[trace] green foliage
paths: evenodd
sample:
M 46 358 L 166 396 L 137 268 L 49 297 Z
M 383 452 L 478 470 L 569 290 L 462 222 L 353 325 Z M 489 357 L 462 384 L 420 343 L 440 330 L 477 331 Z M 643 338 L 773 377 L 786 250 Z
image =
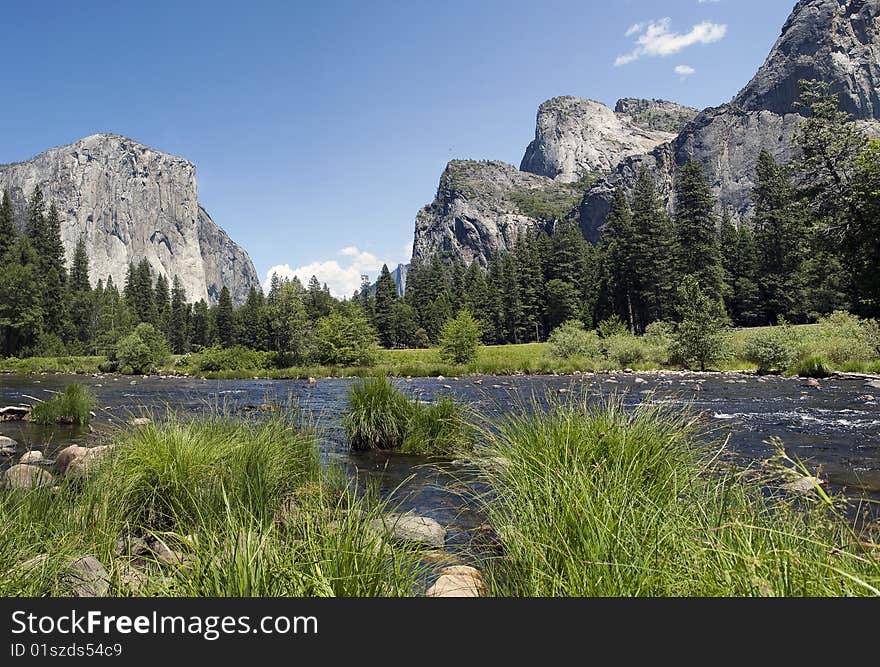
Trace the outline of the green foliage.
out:
M 388 380 L 384 378 L 372 378 L 352 384 L 348 397 L 348 404 L 343 424 L 351 448 L 355 450 L 384 449 L 398 449 L 402 445 L 407 431 L 412 409 L 411 401 Z
M 679 312 L 681 320 L 674 333 L 671 354 L 673 359 L 687 367 L 695 366 L 704 372 L 709 365 L 720 361 L 728 356 L 728 344 L 725 329 L 725 320 L 723 307 L 720 302 L 709 297 L 700 287 L 694 276 L 686 276 L 679 290 Z
M 216 345 L 205 349 L 194 355 L 191 363 L 192 367 L 198 371 L 203 372 L 227 370 L 232 371 L 255 370 L 272 368 L 275 364 L 275 353 L 258 351 L 240 346 L 225 348 Z
M 645 360 L 648 354 L 644 340 L 627 333 L 625 334 L 619 334 L 603 339 L 602 343 L 608 359 L 613 361 L 620 367 L 625 368 L 633 366 Z
M 509 196 L 520 213 L 531 218 L 550 223 L 565 218 L 579 203 L 585 191 L 589 188 L 589 184 L 597 179 L 593 176 L 587 176 L 579 183 L 568 185 L 563 185 L 547 190 L 530 190 L 514 192 Z
M 548 343 L 553 356 L 558 358 L 565 359 L 580 357 L 592 358 L 597 357 L 601 354 L 601 342 L 597 334 L 592 331 L 587 331 L 582 322 L 578 320 L 569 320 L 558 327 L 553 331 L 548 339 Z
M 464 452 L 472 446 L 472 430 L 465 419 L 463 407 L 452 397 L 444 396 L 429 404 L 408 397 L 385 378 L 369 378 L 352 385 L 349 391 L 348 406 L 343 425 L 351 447 L 355 450 L 384 449 L 415 455 L 446 456 Z
M 597 329 L 600 336 L 604 339 L 625 335 L 629 333 L 626 325 L 617 314 L 612 314 L 611 316 L 599 323 Z
M 92 411 L 95 405 L 95 396 L 89 387 L 79 384 L 69 384 L 62 393 L 56 394 L 52 399 L 36 404 L 33 409 L 32 418 L 35 423 L 45 425 L 60 423 L 85 425 L 89 423 Z
M 116 365 L 118 370 L 125 374 L 147 374 L 153 372 L 165 362 L 170 353 L 164 336 L 152 324 L 140 323 L 132 333 L 119 340 L 112 360 Z
M 338 311 L 320 319 L 316 326 L 314 359 L 320 364 L 354 366 L 372 366 L 377 358 L 376 335 L 375 331 L 364 315 L 360 308 L 354 308 L 345 313 Z
M 823 356 L 812 354 L 801 360 L 797 361 L 787 369 L 788 373 L 802 377 L 815 378 L 825 378 L 830 376 L 833 372 L 829 363 Z
M 711 462 L 717 452 L 707 448 L 697 420 L 685 411 L 643 403 L 632 410 L 620 398 L 596 402 L 586 397 L 527 406 L 484 433 L 486 444 L 477 462 L 490 489 L 482 505 L 496 531 L 502 556 L 492 561 L 486 576 L 491 595 L 519 597 L 602 596 L 813 596 L 874 595 L 880 578 L 880 562 L 869 554 L 839 511 L 839 503 L 820 491 L 810 499 L 762 495 L 762 484 L 773 483 L 771 478 L 740 477 Z M 805 475 L 790 460 L 779 459 L 779 475 Z
M 876 320 L 864 320 L 854 315 L 841 311 L 837 311 L 819 320 L 816 334 L 805 343 L 809 352 L 820 355 L 836 364 L 842 364 L 847 361 L 870 361 L 880 358 L 880 326 Z
M 745 344 L 744 355 L 747 360 L 757 365 L 759 372 L 783 371 L 793 364 L 800 354 L 801 348 L 801 342 L 793 329 L 783 322 L 779 326 L 762 329 L 750 335 Z
M 442 330 L 439 344 L 442 358 L 447 361 L 460 364 L 467 363 L 475 358 L 480 344 L 481 331 L 479 322 L 466 310 L 462 310 L 455 318 L 447 321 Z

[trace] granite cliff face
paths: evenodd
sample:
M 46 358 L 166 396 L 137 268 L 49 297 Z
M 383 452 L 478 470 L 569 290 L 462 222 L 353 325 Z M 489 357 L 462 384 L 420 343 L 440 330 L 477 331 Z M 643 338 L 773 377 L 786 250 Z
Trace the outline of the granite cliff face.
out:
M 830 83 L 833 91 L 840 92 L 841 106 L 856 119 L 880 119 L 880 21 L 880 0 L 801 0 L 795 7 L 765 63 L 751 81 L 734 99 L 733 104 L 747 110 L 768 110 L 780 115 L 792 112 L 799 95 L 799 80 L 816 79 Z
M 800 94 L 798 82 L 802 79 L 817 79 L 829 82 L 840 94 L 841 103 L 869 136 L 880 136 L 880 110 L 876 87 L 880 56 L 880 0 L 804 0 L 796 5 L 779 39 L 759 72 L 730 104 L 704 110 L 668 145 L 661 146 L 646 155 L 626 159 L 605 179 L 588 190 L 575 214 L 587 238 L 597 239 L 608 212 L 615 186 L 630 191 L 642 166 L 651 171 L 670 210 L 674 207 L 674 188 L 678 168 L 692 157 L 701 163 L 721 206 L 740 219 L 751 214 L 754 171 L 760 150 L 766 149 L 779 161 L 787 161 L 794 156 L 794 136 L 801 119 L 794 104 Z
M 529 205 L 537 197 L 546 202 L 577 200 L 578 192 L 571 185 L 521 171 L 506 163 L 454 160 L 448 164 L 441 178 L 435 200 L 417 214 L 413 255 L 414 259 L 427 259 L 437 254 L 458 258 L 469 264 L 475 260 L 485 267 L 492 253 L 512 248 L 519 234 L 525 232 L 534 234 L 548 223 L 536 216 Z
M 258 276 L 246 252 L 233 242 L 198 203 L 195 166 L 186 160 L 160 152 L 121 136 L 98 133 L 70 145 L 51 149 L 26 162 L 0 166 L 0 188 L 8 190 L 14 202 L 19 222 L 24 222 L 28 198 L 38 185 L 42 190 L 46 201 L 55 203 L 62 220 L 62 237 L 69 262 L 78 238 L 84 236 L 90 259 L 90 278 L 93 283 L 110 275 L 121 289 L 130 262 L 146 258 L 156 272 L 181 279 L 189 300 L 205 299 L 215 303 L 223 284 L 229 288 L 236 303 L 243 303 L 251 287 L 259 287 Z
M 527 148 L 520 167 L 523 171 L 565 182 L 575 182 L 587 175 L 610 171 L 625 157 L 650 151 L 658 145 L 674 138 L 675 134 L 640 126 L 627 115 L 616 113 L 600 102 L 567 96 L 550 99 L 543 103 L 538 110 L 535 138 Z

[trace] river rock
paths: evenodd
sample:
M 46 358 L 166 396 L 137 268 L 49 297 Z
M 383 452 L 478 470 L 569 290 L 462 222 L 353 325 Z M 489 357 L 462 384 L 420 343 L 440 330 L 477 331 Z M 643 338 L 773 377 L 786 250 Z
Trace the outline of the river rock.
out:
M 103 565 L 93 556 L 87 555 L 73 561 L 62 578 L 62 586 L 74 597 L 104 597 L 108 593 L 110 585 L 109 575 Z
M 170 549 L 166 543 L 161 540 L 154 540 L 149 544 L 150 549 L 154 555 L 158 563 L 164 566 L 176 566 L 186 568 L 190 566 L 190 561 L 188 557 L 181 552 Z
M 130 426 L 135 427 L 141 427 L 146 426 L 152 424 L 152 419 L 145 417 L 135 417 L 128 421 Z
M 868 380 L 864 385 L 864 387 L 869 388 L 876 389 L 880 389 L 880 380 Z
M 55 464 L 56 473 L 63 476 L 66 472 L 70 464 L 78 457 L 85 453 L 88 448 L 77 445 L 71 445 L 63 449 L 57 456 Z
M 821 388 L 821 384 L 818 379 L 814 378 L 807 378 L 802 382 L 801 386 L 812 388 Z
M 485 594 L 485 588 L 480 571 L 470 566 L 454 565 L 443 569 L 435 582 L 426 593 L 427 597 L 479 597 Z
M 12 456 L 15 454 L 18 444 L 16 441 L 9 437 L 0 435 L 0 456 Z
M 812 476 L 808 477 L 805 476 L 793 481 L 781 485 L 781 489 L 795 493 L 808 493 L 814 491 L 818 485 L 822 485 L 822 480 Z
M 0 421 L 20 421 L 29 419 L 32 411 L 32 407 L 28 405 L 22 405 L 20 406 L 7 406 L 0 409 Z
M 441 549 L 445 544 L 447 530 L 432 518 L 415 515 L 410 512 L 401 514 L 393 513 L 387 515 L 382 519 L 373 520 L 372 526 L 374 530 L 389 532 L 393 538 Z
M 24 464 L 16 464 L 5 471 L 0 479 L 0 487 L 11 489 L 29 489 L 51 485 L 54 481 L 52 475 L 48 472 L 36 466 Z
M 130 535 L 123 535 L 118 538 L 114 548 L 114 554 L 117 556 L 129 555 L 136 556 L 142 556 L 150 553 L 150 547 L 143 538 Z
M 43 453 L 38 450 L 30 450 L 21 456 L 18 463 L 25 464 L 32 464 L 37 463 L 43 460 Z
M 112 447 L 107 445 L 88 448 L 82 448 L 86 450 L 77 456 L 69 463 L 66 469 L 66 474 L 72 477 L 84 477 L 112 452 Z

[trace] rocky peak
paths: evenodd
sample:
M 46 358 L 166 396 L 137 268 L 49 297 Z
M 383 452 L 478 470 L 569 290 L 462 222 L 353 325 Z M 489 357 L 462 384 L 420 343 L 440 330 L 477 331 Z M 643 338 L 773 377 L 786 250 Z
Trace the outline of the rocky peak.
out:
M 570 183 L 592 174 L 611 171 L 624 157 L 647 152 L 658 145 L 674 138 L 674 133 L 641 127 L 628 116 L 616 113 L 600 102 L 563 95 L 544 102 L 538 110 L 535 138 L 527 147 L 520 170 Z
M 695 109 L 665 100 L 651 99 L 624 98 L 617 101 L 614 109 L 615 113 L 626 115 L 638 126 L 648 130 L 654 130 L 677 134 L 683 130 L 685 126 L 695 118 L 699 111 Z
M 829 82 L 834 90 L 840 92 L 842 107 L 857 119 L 880 119 L 880 12 L 880 0 L 800 0 L 783 28 L 780 36 L 760 70 L 734 100 L 734 104 L 748 110 L 768 110 L 781 115 L 792 112 L 799 95 L 799 80 L 816 79 Z
M 90 260 L 90 278 L 93 283 L 110 275 L 119 287 L 123 285 L 129 263 L 147 259 L 155 271 L 171 279 L 176 275 L 180 278 L 190 300 L 206 299 L 214 303 L 223 284 L 228 286 L 236 303 L 243 303 L 251 287 L 259 287 L 257 274 L 246 252 L 233 242 L 198 203 L 195 165 L 185 159 L 164 153 L 122 136 L 111 134 L 94 134 L 69 145 L 50 149 L 26 162 L 0 166 L 0 188 L 9 190 L 20 224 L 24 221 L 28 198 L 38 185 L 47 201 L 55 204 L 61 216 L 61 235 L 69 262 L 78 238 L 84 237 Z

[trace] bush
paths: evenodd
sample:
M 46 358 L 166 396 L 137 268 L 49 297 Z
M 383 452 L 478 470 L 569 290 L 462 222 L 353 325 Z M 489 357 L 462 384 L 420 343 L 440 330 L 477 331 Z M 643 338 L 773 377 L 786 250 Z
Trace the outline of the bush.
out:
M 872 361 L 880 358 L 880 328 L 876 320 L 863 320 L 854 315 L 839 310 L 820 320 L 816 328 L 817 334 L 808 341 L 807 346 L 810 352 L 823 356 L 831 362 L 839 365 L 849 361 Z
M 228 370 L 229 371 L 254 370 L 268 369 L 274 366 L 275 354 L 270 352 L 257 351 L 241 346 L 237 346 L 230 348 L 221 348 L 219 345 L 204 349 L 195 355 L 194 367 L 199 371 L 207 372 Z
M 636 337 L 630 334 L 617 334 L 606 339 L 604 342 L 607 358 L 615 362 L 622 367 L 628 367 L 636 364 L 644 360 L 646 356 L 646 347 L 643 341 Z
M 48 401 L 37 403 L 33 408 L 32 418 L 35 423 L 45 425 L 60 423 L 86 425 L 90 420 L 95 403 L 95 397 L 90 388 L 79 384 L 71 384 L 66 387 L 64 392 L 56 395 Z
M 164 363 L 171 353 L 163 334 L 150 324 L 140 323 L 132 333 L 122 338 L 118 341 L 112 360 L 115 369 L 127 374 L 147 374 L 153 372 Z
M 800 343 L 793 329 L 789 325 L 782 324 L 779 326 L 756 330 L 746 339 L 744 350 L 745 359 L 757 365 L 759 372 L 765 373 L 774 370 L 782 371 L 792 365 L 799 355 Z
M 375 331 L 360 309 L 356 309 L 347 314 L 335 312 L 319 320 L 316 328 L 314 358 L 319 364 L 353 366 L 371 366 L 375 364 L 378 354 Z
M 601 354 L 601 341 L 595 332 L 586 330 L 583 323 L 578 320 L 569 320 L 558 327 L 549 335 L 548 342 L 552 355 L 557 358 L 568 359 L 574 357 L 582 357 L 595 358 Z
M 605 339 L 620 335 L 624 335 L 630 332 L 627 327 L 617 314 L 613 314 L 608 318 L 599 323 L 597 329 L 600 336 Z
M 343 420 L 343 426 L 352 449 L 357 450 L 382 449 L 396 449 L 402 446 L 407 431 L 412 409 L 411 401 L 386 378 L 371 378 L 353 384 L 349 390 L 347 412 Z
M 442 359 L 450 363 L 465 364 L 475 359 L 479 347 L 481 335 L 481 328 L 479 322 L 473 318 L 469 311 L 465 310 L 460 311 L 455 318 L 447 321 L 442 328 L 439 344 Z

